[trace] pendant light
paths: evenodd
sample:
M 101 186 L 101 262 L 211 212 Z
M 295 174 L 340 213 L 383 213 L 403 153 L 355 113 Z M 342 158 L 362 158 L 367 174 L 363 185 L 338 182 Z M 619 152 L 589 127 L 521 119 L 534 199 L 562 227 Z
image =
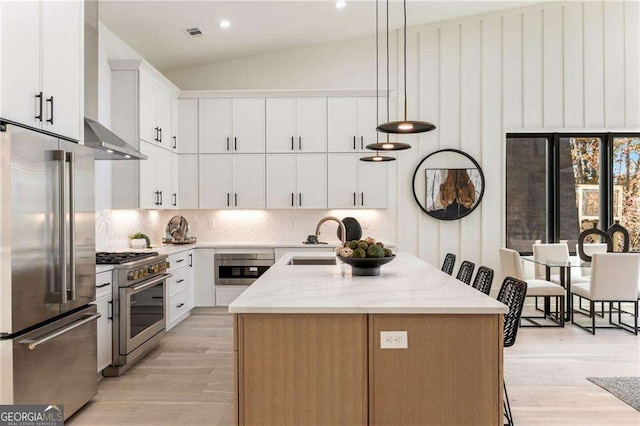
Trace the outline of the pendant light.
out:
M 379 0 L 376 0 L 376 70 L 376 123 L 379 116 L 379 30 L 378 26 L 379 20 Z M 394 157 L 380 155 L 376 149 L 376 155 L 374 156 L 369 156 L 361 157 L 359 161 L 368 162 L 382 162 L 395 161 Z M 375 149 L 370 146 L 380 145 L 379 140 L 379 135 L 376 130 L 376 144 L 370 144 L 365 147 L 368 149 Z
M 404 119 L 400 121 L 390 122 L 384 123 L 378 126 L 377 130 L 384 133 L 403 134 L 410 134 L 421 133 L 431 131 L 437 127 L 433 124 L 428 122 L 415 120 L 408 120 L 407 117 L 407 36 L 407 21 L 406 0 L 403 0 L 403 16 L 404 20 L 403 33 L 403 50 L 404 54 L 403 58 L 404 86 Z
M 390 119 L 390 100 L 389 96 L 390 90 L 390 75 L 389 66 L 390 62 L 389 55 L 390 57 L 389 40 L 389 0 L 387 0 L 386 5 L 386 88 L 387 90 L 386 101 L 387 123 Z M 411 145 L 404 143 L 390 141 L 389 135 L 387 132 L 387 138 L 386 142 L 379 142 L 367 145 L 366 148 L 371 150 L 396 151 L 410 149 Z

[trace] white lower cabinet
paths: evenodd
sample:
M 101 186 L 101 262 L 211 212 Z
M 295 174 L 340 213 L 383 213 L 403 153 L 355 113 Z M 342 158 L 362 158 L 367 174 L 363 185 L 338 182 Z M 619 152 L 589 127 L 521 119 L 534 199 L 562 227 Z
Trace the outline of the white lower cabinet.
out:
M 108 271 L 96 275 L 96 301 L 97 311 L 100 315 L 97 321 L 97 371 L 100 372 L 112 363 L 112 343 L 113 321 L 113 306 L 112 283 L 112 272 Z
M 215 290 L 216 296 L 216 306 L 228 306 L 246 290 L 250 286 L 236 285 L 225 285 L 223 286 L 217 286 Z
M 194 260 L 195 283 L 194 290 L 194 303 L 196 307 L 211 307 L 216 306 L 215 296 L 214 249 L 196 249 L 193 256 Z
M 172 275 L 167 280 L 167 294 L 168 298 L 167 313 L 167 324 L 166 329 L 169 330 L 188 317 L 193 306 L 192 299 L 195 285 L 194 276 L 194 270 L 195 266 L 194 259 L 194 249 L 173 254 L 167 258 L 171 268 L 167 271 Z

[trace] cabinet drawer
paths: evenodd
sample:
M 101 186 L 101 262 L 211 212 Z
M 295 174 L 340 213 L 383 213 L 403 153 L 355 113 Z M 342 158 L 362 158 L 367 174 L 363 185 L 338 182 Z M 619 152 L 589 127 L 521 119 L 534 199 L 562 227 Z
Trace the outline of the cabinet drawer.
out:
M 112 291 L 112 271 L 102 272 L 103 273 L 96 274 L 96 299 L 109 295 L 111 295 Z
M 189 268 L 180 268 L 172 271 L 173 276 L 167 280 L 168 284 L 168 293 L 170 297 L 186 290 L 188 286 L 188 276 Z
M 188 291 L 184 291 L 173 296 L 169 297 L 168 316 L 168 322 L 171 323 L 176 320 L 175 319 L 189 311 L 188 304 Z
M 189 256 L 190 250 L 187 251 L 179 252 L 168 256 L 168 261 L 170 264 L 170 271 L 173 271 L 179 268 L 190 265 L 190 258 Z

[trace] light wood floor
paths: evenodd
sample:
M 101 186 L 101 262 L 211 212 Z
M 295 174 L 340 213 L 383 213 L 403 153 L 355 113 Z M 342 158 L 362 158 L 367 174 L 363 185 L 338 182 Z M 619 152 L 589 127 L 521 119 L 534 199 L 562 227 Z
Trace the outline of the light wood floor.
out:
M 69 420 L 68 425 L 225 425 L 232 424 L 232 317 L 226 314 L 193 315 L 168 333 L 158 349 L 128 373 L 119 378 L 105 378 L 100 382 L 96 398 Z M 519 331 L 517 345 L 505 349 L 505 375 L 516 425 L 568 425 L 640 425 L 640 412 L 636 411 L 607 392 L 586 380 L 587 376 L 640 376 L 640 338 L 619 330 L 600 330 L 593 336 L 569 324 L 565 329 L 552 328 L 540 329 L 524 328 Z

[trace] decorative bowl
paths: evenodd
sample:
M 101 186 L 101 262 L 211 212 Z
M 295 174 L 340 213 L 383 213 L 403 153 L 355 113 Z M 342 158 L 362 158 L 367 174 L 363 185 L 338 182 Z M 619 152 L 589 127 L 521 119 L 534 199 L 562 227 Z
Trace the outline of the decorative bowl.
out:
M 354 257 L 347 258 L 337 255 L 338 259 L 352 267 L 352 275 L 357 276 L 376 276 L 380 275 L 380 270 L 381 266 L 390 262 L 395 259 L 396 255 L 395 254 L 389 257 L 377 258 L 352 258 Z

